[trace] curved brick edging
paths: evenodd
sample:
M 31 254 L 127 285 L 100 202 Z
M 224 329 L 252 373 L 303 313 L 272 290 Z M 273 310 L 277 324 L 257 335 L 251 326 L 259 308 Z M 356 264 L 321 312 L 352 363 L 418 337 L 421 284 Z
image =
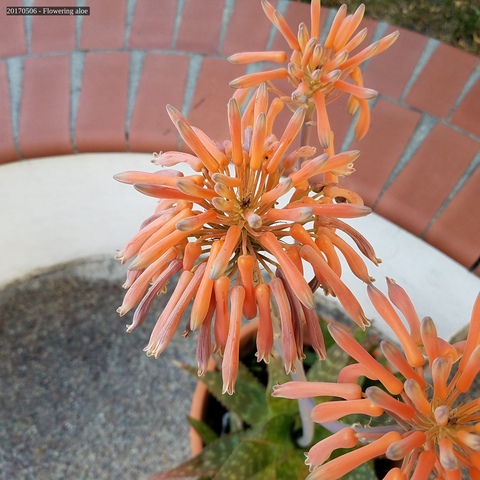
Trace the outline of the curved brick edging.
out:
M 231 92 L 228 81 L 244 72 L 244 67 L 227 64 L 225 57 L 237 51 L 284 48 L 283 41 L 265 18 L 258 0 L 168 0 L 161 3 L 153 0 L 52 1 L 48 4 L 91 6 L 91 17 L 6 17 L 3 4 L 0 13 L 0 163 L 42 156 L 94 151 L 129 151 L 146 152 L 178 148 L 178 137 L 163 108 L 167 102 L 179 106 L 192 123 L 219 139 L 226 137 L 225 106 Z M 343 98 L 331 106 L 336 143 L 341 149 L 359 148 L 363 154 L 356 163 L 357 173 L 344 182 L 360 193 L 376 212 L 424 239 L 480 275 L 480 216 L 478 212 L 480 197 L 480 64 L 477 57 L 403 29 L 396 45 L 365 66 L 365 84 L 382 92 L 373 105 L 371 131 L 359 145 L 353 141 Z M 277 5 L 292 26 L 309 17 L 308 5 L 278 0 Z M 394 28 L 365 18 L 369 33 L 366 42 L 384 35 Z M 331 22 L 333 12 L 324 8 L 321 19 L 327 24 Z M 21 0 L 9 0 L 9 6 L 24 5 Z

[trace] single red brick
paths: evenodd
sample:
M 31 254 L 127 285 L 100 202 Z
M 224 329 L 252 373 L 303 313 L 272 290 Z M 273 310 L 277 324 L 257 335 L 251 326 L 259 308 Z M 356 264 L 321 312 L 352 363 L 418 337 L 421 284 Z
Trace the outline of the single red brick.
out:
M 367 205 L 372 206 L 401 156 L 405 148 L 409 142 L 421 117 L 418 113 L 380 98 L 373 109 L 371 119 L 371 127 L 366 137 L 359 142 L 354 142 L 349 146 L 350 150 L 360 150 L 360 156 L 355 162 L 355 173 L 342 179 L 342 184 L 360 194 Z
M 452 118 L 452 122 L 468 132 L 480 137 L 480 80 L 478 80 L 467 94 L 457 109 Z
M 146 55 L 132 117 L 129 135 L 129 143 L 131 151 L 141 151 L 145 152 L 162 151 L 177 149 L 178 143 L 178 134 L 176 129 L 167 114 L 165 108 L 166 104 L 172 104 L 181 111 L 183 100 L 187 74 L 189 65 L 188 57 L 181 56 L 149 54 Z
M 19 141 L 21 151 L 26 158 L 73 153 L 70 135 L 70 57 L 65 55 L 27 58 L 24 64 L 23 86 L 20 116 Z
M 266 48 L 266 43 L 269 35 L 271 23 L 263 12 L 260 2 L 245 1 L 243 2 L 236 2 L 234 11 L 227 30 L 222 52 L 226 56 L 239 52 L 258 51 L 264 51 Z M 255 27 L 252 29 L 252 20 L 255 19 Z
M 477 168 L 464 185 L 447 206 L 439 217 L 428 230 L 424 236 L 425 240 L 462 264 L 467 267 L 471 267 L 477 260 L 480 254 L 480 217 L 478 209 L 480 202 L 480 168 Z
M 76 29 L 76 20 L 74 16 L 68 15 L 54 15 L 50 16 L 44 15 L 33 16 L 32 26 L 31 47 L 31 53 L 55 52 L 70 51 L 75 49 Z M 63 6 L 70 7 L 76 7 L 76 0 L 52 0 L 48 2 L 48 7 L 59 7 Z M 45 6 L 44 0 L 35 0 L 35 6 Z
M 0 62 L 0 164 L 18 160 L 19 156 L 17 152 L 13 135 L 13 131 L 11 113 L 10 97 L 8 85 L 8 81 L 6 64 L 4 62 Z
M 400 34 L 395 43 L 388 49 L 372 59 L 366 66 L 363 76 L 365 86 L 377 90 L 380 94 L 396 98 L 400 98 L 424 48 L 427 41 L 427 37 L 402 29 L 400 29 Z M 386 34 L 387 35 L 398 29 L 393 27 L 388 27 Z
M 195 90 L 188 119 L 191 124 L 203 130 L 212 138 L 216 140 L 222 141 L 229 138 L 229 132 L 227 118 L 227 104 L 234 91 L 229 85 L 229 81 L 243 73 L 243 66 L 233 65 L 222 59 L 212 58 L 204 58 Z
M 0 13 L 0 57 L 11 57 L 25 54 L 26 52 L 25 17 L 21 15 L 6 15 L 5 6 L 6 5 L 14 7 L 23 7 L 23 0 L 10 0 L 6 3 L 3 3 L 1 8 L 3 9 Z
M 441 118 L 445 118 L 449 113 L 462 90 L 465 83 L 471 74 L 477 64 L 478 60 L 475 56 L 448 45 L 444 44 L 440 44 L 433 54 L 409 92 L 406 98 L 406 102 L 412 106 L 420 110 Z
M 218 0 L 214 2 L 210 0 L 186 0 L 183 13 L 177 41 L 175 46 L 176 50 L 209 54 L 214 54 L 218 52 L 218 43 L 221 30 L 221 24 L 225 1 L 223 0 Z
M 82 86 L 80 97 L 75 131 L 76 137 L 76 144 L 80 152 L 91 151 L 124 151 L 126 147 L 125 133 L 129 74 L 130 55 L 126 52 L 116 52 L 112 53 L 86 53 Z
M 417 235 L 421 234 L 447 197 L 471 161 L 478 149 L 478 143 L 439 122 L 434 128 L 414 155 L 392 184 L 380 198 L 376 207 L 375 211 L 402 227 Z
M 129 41 L 129 47 L 135 49 L 171 49 L 173 32 L 177 7 L 178 2 L 173 0 L 159 4 L 158 0 L 137 0 L 132 23 Z
M 83 16 L 82 25 L 82 29 L 80 39 L 80 49 L 84 50 L 103 49 L 121 49 L 124 45 L 126 18 L 126 0 L 103 0 L 99 2 L 92 0 L 87 0 L 85 6 L 90 8 L 90 16 Z

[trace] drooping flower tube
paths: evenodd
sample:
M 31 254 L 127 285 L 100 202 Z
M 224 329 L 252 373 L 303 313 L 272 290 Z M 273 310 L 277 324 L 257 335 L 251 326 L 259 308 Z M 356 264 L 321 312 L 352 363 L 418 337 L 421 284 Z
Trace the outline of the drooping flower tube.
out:
M 236 99 L 228 102 L 228 120 L 230 139 L 222 143 L 214 142 L 201 129 L 191 126 L 175 107 L 167 106 L 167 112 L 192 153 L 167 152 L 156 155 L 153 162 L 164 167 L 156 173 L 129 171 L 114 176 L 118 181 L 131 184 L 140 192 L 159 199 L 155 213 L 143 223 L 139 231 L 117 256 L 124 263 L 129 262 L 125 298 L 118 312 L 122 315 L 136 307 L 132 322 L 127 329 L 130 333 L 143 322 L 156 296 L 163 291 L 176 274 L 180 274 L 167 305 L 158 319 L 145 350 L 148 355 L 158 357 L 170 341 L 189 305 L 192 309 L 184 333 L 203 328 L 198 340 L 206 344 L 197 348 L 198 372 L 203 373 L 212 350 L 223 353 L 224 390 L 233 393 L 238 361 L 238 329 L 242 318 L 251 319 L 259 316 L 258 359 L 268 361 L 273 343 L 271 303 L 277 308 L 287 372 L 293 370 L 295 361 L 303 356 L 303 324 L 307 324 L 315 351 L 324 358 L 325 350 L 318 322 L 312 314 L 315 304 L 313 293 L 318 287 L 337 297 L 356 322 L 364 329 L 369 323 L 356 299 L 341 280 L 339 253 L 344 256 L 353 272 L 366 284 L 371 281 L 361 255 L 340 237 L 342 229 L 358 246 L 360 251 L 375 264 L 379 261 L 363 236 L 339 219 L 366 216 L 370 211 L 355 194 L 337 185 L 311 186 L 308 181 L 310 176 L 333 171 L 344 176 L 353 170 L 351 165 L 358 155 L 357 151 L 344 152 L 331 157 L 326 154 L 315 156 L 315 149 L 307 146 L 292 151 L 291 146 L 303 123 L 305 110 L 298 107 L 281 135 L 274 134 L 274 122 L 279 100 L 269 103 L 266 85 L 262 84 L 256 92 L 254 110 L 241 115 Z M 316 277 L 309 284 L 304 275 L 304 263 L 311 263 Z M 188 176 L 174 168 L 180 164 L 187 164 L 193 171 Z M 214 331 L 214 346 L 209 343 L 210 329 Z M 293 166 L 300 157 L 302 161 L 299 167 Z

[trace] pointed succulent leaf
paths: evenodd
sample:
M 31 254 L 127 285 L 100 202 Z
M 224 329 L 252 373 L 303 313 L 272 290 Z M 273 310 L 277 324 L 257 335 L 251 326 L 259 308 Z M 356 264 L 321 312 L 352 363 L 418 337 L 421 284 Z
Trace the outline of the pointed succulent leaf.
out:
M 298 413 L 298 402 L 294 400 L 277 397 L 272 397 L 273 386 L 277 384 L 282 384 L 288 382 L 290 378 L 285 372 L 282 359 L 278 354 L 272 356 L 268 365 L 267 364 L 268 376 L 268 385 L 265 393 L 266 397 L 266 401 L 272 413 L 275 414 L 281 413 L 292 414 Z
M 292 445 L 281 457 L 276 465 L 276 480 L 303 480 L 309 475 L 309 469 L 307 465 L 305 465 L 305 456 L 303 452 L 304 449 L 300 449 Z
M 307 377 L 308 381 L 336 382 L 340 371 L 344 367 L 348 364 L 350 358 L 348 354 L 346 353 L 336 345 L 332 345 L 327 352 L 327 358 L 324 360 L 316 362 L 307 373 Z
M 187 416 L 187 421 L 195 430 L 199 435 L 205 445 L 208 445 L 214 442 L 219 438 L 216 432 L 208 425 L 204 422 L 196 419 L 190 416 Z
M 272 463 L 268 465 L 263 469 L 256 474 L 255 474 L 248 480 L 277 480 L 276 465 Z
M 226 395 L 222 394 L 223 384 L 221 373 L 216 371 L 208 371 L 198 379 L 205 384 L 210 392 L 227 410 L 236 414 L 246 423 L 253 426 L 258 424 L 265 420 L 268 416 L 268 408 L 265 402 L 265 388 L 248 370 L 241 362 L 239 365 L 239 373 L 235 387 L 235 393 L 232 395 Z M 197 368 L 187 365 L 181 364 L 182 368 L 197 378 Z
M 287 415 L 276 415 L 257 427 L 248 431 L 242 441 L 234 450 L 213 480 L 241 480 L 250 479 L 258 475 L 270 465 L 277 465 L 282 458 L 284 453 L 289 446 L 293 448 L 291 432 L 294 422 L 293 416 Z
M 153 477 L 149 480 L 166 480 L 178 478 L 193 477 L 213 477 L 227 460 L 236 447 L 241 443 L 242 436 L 244 436 L 246 432 L 236 432 L 236 433 L 224 436 L 220 439 L 206 447 L 196 456 L 190 459 L 173 469 L 159 475 Z

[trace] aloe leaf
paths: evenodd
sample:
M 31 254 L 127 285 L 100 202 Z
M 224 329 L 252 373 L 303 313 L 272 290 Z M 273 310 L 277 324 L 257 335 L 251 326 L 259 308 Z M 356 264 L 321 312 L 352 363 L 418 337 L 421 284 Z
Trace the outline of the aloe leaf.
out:
M 242 438 L 247 432 L 243 431 L 221 437 L 220 439 L 206 447 L 196 456 L 190 459 L 178 466 L 166 472 L 151 478 L 150 480 L 164 480 L 189 477 L 213 477 L 227 460 L 231 454 L 240 443 Z
M 216 441 L 219 437 L 215 431 L 208 425 L 204 422 L 200 420 L 195 419 L 191 416 L 187 416 L 187 421 L 195 430 L 199 435 L 205 445 L 208 445 Z
M 298 413 L 298 403 L 294 400 L 278 397 L 274 397 L 271 395 L 273 391 L 273 386 L 277 384 L 281 384 L 291 380 L 289 376 L 285 374 L 283 363 L 279 355 L 275 355 L 270 361 L 267 366 L 268 374 L 268 385 L 265 393 L 266 397 L 266 401 L 272 413 L 277 414 L 281 413 L 292 414 Z
M 313 381 L 336 382 L 340 371 L 344 367 L 349 363 L 350 356 L 336 345 L 334 345 L 328 349 L 326 360 L 319 361 L 314 364 L 307 373 L 307 378 L 309 381 Z
M 227 410 L 234 413 L 249 425 L 254 426 L 259 424 L 265 420 L 268 416 L 268 408 L 265 402 L 265 388 L 248 370 L 241 362 L 239 365 L 239 373 L 235 388 L 235 393 L 232 395 L 222 394 L 223 383 L 221 373 L 216 371 L 207 371 L 202 377 L 198 377 L 207 387 L 211 393 Z M 195 377 L 197 377 L 197 368 L 181 363 L 181 367 Z
M 277 473 L 276 480 L 303 480 L 309 475 L 309 470 L 307 465 L 305 465 L 305 456 L 302 450 L 296 447 L 292 447 L 291 450 L 284 455 L 279 460 L 276 466 L 276 471 Z
M 277 480 L 277 476 L 276 467 L 274 464 L 269 464 L 269 465 L 257 473 L 252 476 L 251 476 L 249 480 Z
M 289 448 L 293 448 L 293 443 L 291 439 L 291 431 L 294 421 L 294 417 L 287 415 L 276 415 L 268 420 L 262 425 L 250 430 L 246 436 L 242 438 L 242 442 L 236 447 L 213 480 L 249 480 L 257 475 L 271 465 L 276 465 L 283 456 L 284 452 Z

